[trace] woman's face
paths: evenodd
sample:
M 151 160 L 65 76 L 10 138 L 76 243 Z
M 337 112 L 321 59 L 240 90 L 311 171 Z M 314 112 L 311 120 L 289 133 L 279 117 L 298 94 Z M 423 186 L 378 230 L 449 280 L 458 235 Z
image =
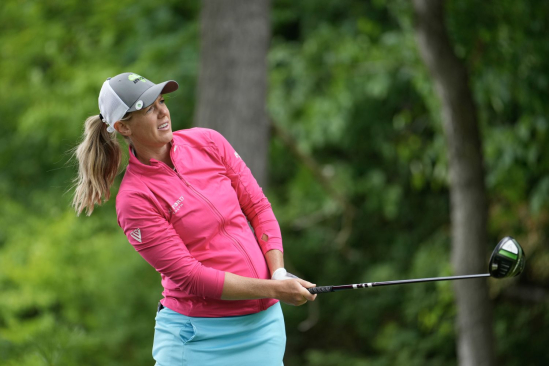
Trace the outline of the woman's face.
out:
M 173 135 L 171 125 L 170 113 L 164 101 L 164 97 L 160 95 L 153 104 L 141 110 L 133 112 L 131 118 L 126 121 L 119 121 L 115 127 L 121 134 L 130 138 L 134 147 L 138 150 L 141 148 L 151 149 L 162 147 L 171 142 Z

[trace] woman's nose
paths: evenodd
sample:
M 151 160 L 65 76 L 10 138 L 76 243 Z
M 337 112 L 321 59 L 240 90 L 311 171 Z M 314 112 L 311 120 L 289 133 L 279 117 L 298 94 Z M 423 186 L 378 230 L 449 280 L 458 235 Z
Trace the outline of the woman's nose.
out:
M 158 106 L 159 114 L 160 116 L 164 116 L 168 111 L 167 107 L 165 103 L 162 103 L 158 102 Z

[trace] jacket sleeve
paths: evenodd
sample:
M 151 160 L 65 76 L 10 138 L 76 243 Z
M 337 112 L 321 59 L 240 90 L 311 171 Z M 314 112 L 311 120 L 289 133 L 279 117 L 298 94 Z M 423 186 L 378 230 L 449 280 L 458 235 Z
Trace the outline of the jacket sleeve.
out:
M 117 197 L 117 207 L 118 223 L 137 252 L 158 272 L 166 276 L 172 281 L 184 292 L 204 298 L 221 298 L 225 275 L 224 272 L 203 265 L 191 255 L 182 240 L 173 227 L 161 213 L 161 209 L 155 206 L 154 202 L 144 194 L 139 192 L 125 192 Z
M 220 158 L 227 170 L 227 176 L 230 178 L 232 186 L 235 189 L 241 208 L 254 229 L 256 237 L 264 255 L 268 250 L 276 249 L 283 251 L 281 232 L 278 222 L 273 212 L 271 205 L 249 169 L 241 158 L 226 139 L 218 132 L 214 130 L 207 130 L 210 134 L 211 139 L 216 147 Z

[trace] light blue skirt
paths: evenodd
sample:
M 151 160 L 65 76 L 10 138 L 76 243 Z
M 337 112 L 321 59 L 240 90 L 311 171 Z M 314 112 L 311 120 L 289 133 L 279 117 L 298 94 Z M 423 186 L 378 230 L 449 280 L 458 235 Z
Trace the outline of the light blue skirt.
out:
M 283 359 L 286 342 L 285 326 L 280 303 L 276 303 L 267 310 L 249 315 L 217 318 L 189 317 L 178 313 L 166 307 L 157 313 L 152 354 L 157 366 L 258 366 L 283 366 Z

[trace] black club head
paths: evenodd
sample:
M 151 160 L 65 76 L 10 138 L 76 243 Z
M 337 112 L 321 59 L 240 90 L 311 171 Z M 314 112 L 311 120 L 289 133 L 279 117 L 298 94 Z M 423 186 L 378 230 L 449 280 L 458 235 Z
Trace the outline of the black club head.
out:
M 517 241 L 511 237 L 505 237 L 498 243 L 491 256 L 489 264 L 489 272 L 492 277 L 499 278 L 505 278 L 518 276 L 523 270 L 525 266 L 525 255 L 523 250 Z

